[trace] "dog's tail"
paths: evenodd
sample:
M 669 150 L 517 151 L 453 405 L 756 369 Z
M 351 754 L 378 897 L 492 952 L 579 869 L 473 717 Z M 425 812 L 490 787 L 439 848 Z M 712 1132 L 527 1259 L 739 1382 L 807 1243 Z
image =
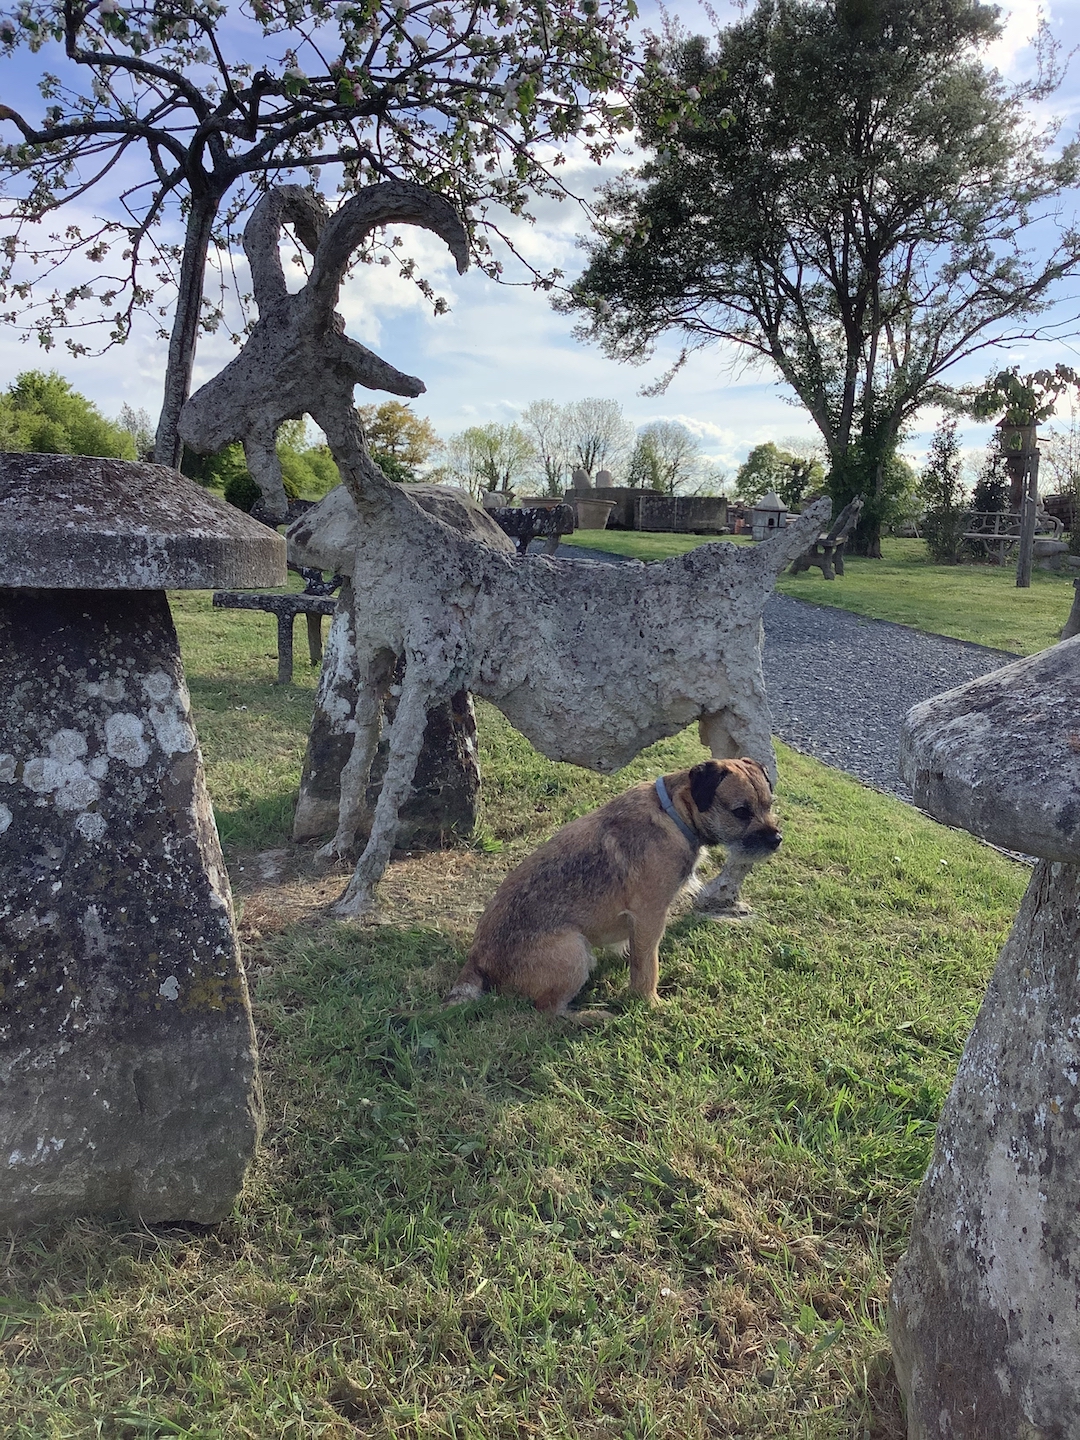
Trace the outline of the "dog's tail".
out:
M 458 976 L 444 1003 L 448 1006 L 464 1003 L 478 999 L 490 987 L 487 978 L 479 969 L 474 959 L 470 955 Z

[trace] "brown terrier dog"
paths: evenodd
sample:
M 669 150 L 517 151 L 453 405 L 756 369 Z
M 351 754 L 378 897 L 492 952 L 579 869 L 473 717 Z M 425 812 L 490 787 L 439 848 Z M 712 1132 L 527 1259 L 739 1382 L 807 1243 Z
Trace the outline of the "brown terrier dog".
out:
M 692 877 L 704 846 L 719 844 L 735 847 L 745 857 L 763 858 L 782 843 L 767 775 L 757 761 L 741 759 L 707 762 L 636 786 L 599 809 L 565 825 L 505 878 L 477 927 L 466 962 L 446 1003 L 470 1001 L 492 986 L 529 997 L 540 1011 L 563 1015 L 595 964 L 591 947 L 628 946 L 631 990 L 653 1004 L 657 1000 L 658 950 L 673 899 Z

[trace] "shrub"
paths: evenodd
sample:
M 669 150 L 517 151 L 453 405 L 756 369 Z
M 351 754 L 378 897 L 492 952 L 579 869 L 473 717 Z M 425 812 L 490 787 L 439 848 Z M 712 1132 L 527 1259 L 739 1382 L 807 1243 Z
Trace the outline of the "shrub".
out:
M 932 558 L 939 563 L 956 563 L 960 557 L 966 523 L 967 509 L 962 485 L 960 448 L 956 437 L 957 421 L 951 417 L 942 421 L 934 435 L 927 465 L 920 479 L 920 488 L 926 508 L 923 526 L 924 536 Z

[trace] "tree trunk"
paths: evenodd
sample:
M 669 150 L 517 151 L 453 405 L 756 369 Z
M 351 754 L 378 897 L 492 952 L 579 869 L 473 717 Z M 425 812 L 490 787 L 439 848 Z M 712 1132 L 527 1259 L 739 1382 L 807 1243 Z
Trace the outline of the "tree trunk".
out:
M 200 319 L 206 261 L 212 229 L 220 198 L 214 191 L 193 195 L 187 222 L 175 316 L 170 339 L 162 409 L 156 434 L 154 462 L 179 469 L 183 448 L 178 433 L 180 411 L 189 395 Z

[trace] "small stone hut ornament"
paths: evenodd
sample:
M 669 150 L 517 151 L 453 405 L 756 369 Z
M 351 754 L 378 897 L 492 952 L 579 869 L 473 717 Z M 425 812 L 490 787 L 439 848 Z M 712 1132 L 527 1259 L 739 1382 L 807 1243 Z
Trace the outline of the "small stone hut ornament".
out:
M 752 511 L 751 523 L 752 529 L 752 538 L 756 541 L 764 540 L 777 531 L 786 527 L 789 513 L 788 509 L 774 491 L 770 491 L 754 504 Z
M 165 588 L 248 588 L 285 582 L 284 539 L 165 467 L 69 456 L 0 454 L 0 1156 L 0 1230 L 73 1213 L 121 1211 L 144 1221 L 219 1221 L 231 1208 L 256 1145 L 261 1123 L 254 1035 L 229 893 Z
M 907 1404 L 909 1440 L 1065 1440 L 1080 1434 L 1080 1226 L 1076 1204 L 1080 1191 L 1080 636 L 916 706 L 905 719 L 901 765 L 917 804 L 938 818 L 1006 848 L 1040 857 L 967 1044 L 937 1128 L 934 1152 L 918 1198 L 909 1248 L 893 1279 L 889 1319 L 896 1370 Z

